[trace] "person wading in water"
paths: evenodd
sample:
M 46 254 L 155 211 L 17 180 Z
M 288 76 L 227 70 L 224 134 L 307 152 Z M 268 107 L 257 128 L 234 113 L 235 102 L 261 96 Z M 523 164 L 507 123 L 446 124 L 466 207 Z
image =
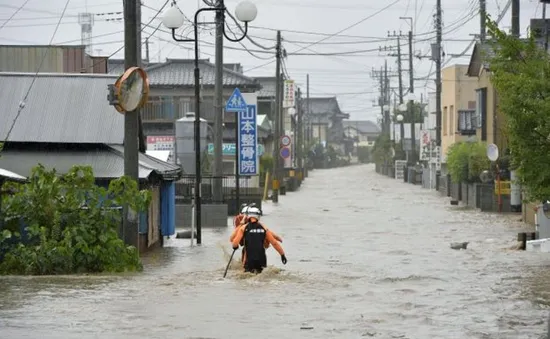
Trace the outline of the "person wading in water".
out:
M 267 265 L 266 249 L 271 244 L 281 256 L 282 263 L 286 265 L 287 261 L 283 248 L 270 230 L 259 222 L 261 215 L 261 211 L 255 207 L 249 207 L 246 216 L 246 222 L 236 228 L 230 238 L 231 243 L 234 250 L 238 249 L 242 241 L 243 253 L 242 259 L 243 267 L 245 272 L 260 273 Z

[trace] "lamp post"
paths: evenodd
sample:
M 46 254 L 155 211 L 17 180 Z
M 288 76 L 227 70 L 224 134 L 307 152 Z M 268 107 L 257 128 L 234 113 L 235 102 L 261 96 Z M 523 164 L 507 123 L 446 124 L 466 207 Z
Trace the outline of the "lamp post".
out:
M 403 123 L 404 117 L 402 114 L 398 114 L 396 118 L 396 119 L 400 124 L 400 143 L 401 149 L 404 153 L 404 142 L 403 144 L 404 136 L 404 125 Z
M 405 143 L 404 144 L 405 137 L 404 120 L 404 116 L 403 114 L 399 114 L 398 116 L 398 120 L 400 115 L 401 119 L 401 124 L 400 128 L 401 138 L 401 146 L 403 150 L 407 155 L 407 161 L 409 158 L 408 154 L 409 153 L 405 152 L 405 147 L 404 149 Z M 398 106 L 398 111 L 405 113 L 408 111 L 408 105 L 404 103 Z
M 174 0 L 171 6 L 164 14 L 162 19 L 163 25 L 172 30 L 172 38 L 178 42 L 194 42 L 194 78 L 195 110 L 194 133 L 195 155 L 195 190 L 194 195 L 195 215 L 195 219 L 197 234 L 197 244 L 200 245 L 202 240 L 201 233 L 201 161 L 200 138 L 200 79 L 199 56 L 198 18 L 201 13 L 209 11 L 219 13 L 225 15 L 226 8 L 221 1 L 215 6 L 200 8 L 195 12 L 193 25 L 194 27 L 194 39 L 186 39 L 178 38 L 175 31 L 184 25 L 185 17 Z M 227 36 L 223 28 L 223 33 L 226 39 L 233 42 L 237 42 L 241 41 L 245 38 L 248 31 L 248 23 L 254 20 L 257 15 L 257 9 L 255 5 L 248 1 L 243 1 L 237 5 L 235 12 L 237 19 L 245 24 L 243 36 L 237 39 L 233 39 Z

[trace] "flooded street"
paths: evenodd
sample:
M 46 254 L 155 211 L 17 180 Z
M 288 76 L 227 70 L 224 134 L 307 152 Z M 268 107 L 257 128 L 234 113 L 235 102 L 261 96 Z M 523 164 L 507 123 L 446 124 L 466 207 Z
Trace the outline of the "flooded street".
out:
M 222 279 L 230 248 L 228 237 L 231 230 L 204 230 L 202 247 L 189 248 L 189 240 L 169 240 L 168 247 L 145 257 L 145 273 L 125 276 L 35 277 L 0 277 L 0 339 L 35 338 L 242 338 L 358 338 L 362 337 L 423 339 L 432 338 L 541 338 L 545 332 L 550 298 L 550 255 L 510 250 L 519 232 L 526 229 L 517 216 L 500 216 L 458 209 L 435 193 L 376 174 L 372 165 L 313 171 L 300 190 L 281 197 L 278 206 L 265 205 L 263 222 L 281 236 L 289 262 L 284 267 L 273 248 L 268 250 L 269 269 L 257 276 L 244 275 L 237 269 L 231 269 L 226 279 Z M 470 241 L 467 251 L 451 250 L 449 243 Z

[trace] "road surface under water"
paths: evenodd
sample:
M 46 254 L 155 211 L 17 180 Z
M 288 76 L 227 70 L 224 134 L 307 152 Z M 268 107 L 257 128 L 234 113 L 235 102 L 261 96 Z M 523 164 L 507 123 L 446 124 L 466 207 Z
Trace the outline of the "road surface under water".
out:
M 245 275 L 234 267 L 225 280 L 221 278 L 229 253 L 228 236 L 231 230 L 204 230 L 202 247 L 189 248 L 189 240 L 169 240 L 170 246 L 145 257 L 145 273 L 124 276 L 18 277 L 0 278 L 0 338 L 242 338 L 430 338 L 541 338 L 545 332 L 547 315 L 546 305 L 550 298 L 550 257 L 546 254 L 512 251 L 518 231 L 525 229 L 516 216 L 505 217 L 465 210 L 450 206 L 448 200 L 435 193 L 376 174 L 371 165 L 313 171 L 299 191 L 282 196 L 277 206 L 266 205 L 263 221 L 284 238 L 284 245 L 289 262 L 284 267 L 274 249 L 269 249 L 268 260 L 272 266 L 259 276 Z M 466 251 L 451 250 L 449 243 L 470 241 Z

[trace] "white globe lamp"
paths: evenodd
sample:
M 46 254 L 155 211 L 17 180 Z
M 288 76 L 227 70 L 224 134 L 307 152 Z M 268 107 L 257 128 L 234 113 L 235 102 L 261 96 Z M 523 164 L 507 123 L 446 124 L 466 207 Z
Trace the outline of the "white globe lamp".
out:
M 248 23 L 254 21 L 257 15 L 257 9 L 255 5 L 251 2 L 249 1 L 241 1 L 237 6 L 235 10 L 235 15 L 239 21 L 241 21 L 245 23 Z
M 400 115 L 397 115 L 396 119 L 398 122 L 402 122 L 404 120 L 404 116 L 402 114 L 398 114 Z
M 163 25 L 169 29 L 177 29 L 183 26 L 185 18 L 186 17 L 184 15 L 174 2 L 171 7 L 165 12 L 162 18 L 162 21 Z

